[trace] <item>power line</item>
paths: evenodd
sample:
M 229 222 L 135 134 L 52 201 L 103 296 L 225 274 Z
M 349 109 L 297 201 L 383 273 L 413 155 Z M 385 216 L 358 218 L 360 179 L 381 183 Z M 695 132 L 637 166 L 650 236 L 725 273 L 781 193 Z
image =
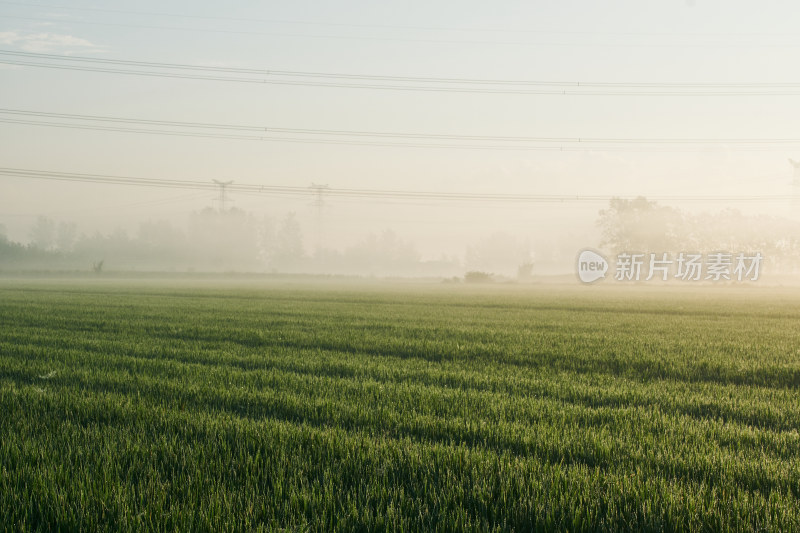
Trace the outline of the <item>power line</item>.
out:
M 628 195 L 540 195 L 426 191 L 347 188 L 337 188 L 327 187 L 324 192 L 328 196 L 358 199 L 386 199 L 416 201 L 425 200 L 434 200 L 452 202 L 543 203 L 605 203 L 614 198 L 635 198 Z M 0 167 L 0 175 L 26 179 L 33 179 L 157 188 L 177 188 L 210 191 L 220 186 L 212 180 L 204 181 L 195 180 L 191 181 L 134 177 L 99 174 L 75 173 Z M 739 196 L 668 195 L 664 196 L 648 196 L 649 200 L 679 202 L 762 202 L 791 201 L 793 197 L 784 195 L 747 195 Z M 267 186 L 254 184 L 232 183 L 226 185 L 226 190 L 252 194 L 314 197 L 317 193 L 313 188 L 290 186 Z
M 221 67 L 75 56 L 67 56 L 7 50 L 0 50 L 0 63 L 19 66 L 153 77 L 227 82 L 335 88 L 497 94 L 616 96 L 783 96 L 800 95 L 800 82 L 761 83 L 694 83 L 616 82 L 490 79 L 377 75 Z
M 597 140 L 593 141 L 578 139 L 570 141 L 584 146 L 567 146 L 559 145 L 543 146 L 521 145 L 491 145 L 424 143 L 377 141 L 354 141 L 337 139 L 260 136 L 159 130 L 48 122 L 19 120 L 0 118 L 0 123 L 40 126 L 82 130 L 201 138 L 306 144 L 335 145 L 374 147 L 468 150 L 580 152 L 589 151 L 616 152 L 706 152 L 713 149 L 726 151 L 751 152 L 784 151 L 800 141 L 788 140 L 758 140 L 759 146 L 745 146 L 738 144 L 736 140 L 730 140 L 734 146 L 726 144 L 726 139 L 708 140 L 711 144 L 705 147 L 690 144 L 691 140 L 673 140 L 680 148 L 647 145 L 648 139 L 640 139 L 639 146 L 622 146 L 597 144 Z M 657 142 L 654 138 L 648 141 Z M 747 142 L 743 139 L 738 141 Z
M 245 140 L 260 140 L 333 144 L 350 144 L 372 146 L 388 146 L 516 150 L 563 150 L 565 146 L 546 146 L 551 145 L 574 145 L 611 146 L 628 145 L 638 146 L 647 145 L 714 145 L 728 147 L 733 145 L 766 146 L 772 145 L 785 147 L 800 144 L 800 139 L 788 138 L 690 138 L 575 137 L 513 136 L 442 134 L 411 132 L 364 131 L 329 129 L 293 128 L 200 122 L 140 119 L 136 118 L 47 112 L 4 108 L 0 108 L 0 122 L 16 124 L 133 133 Z M 302 135 L 306 137 L 275 137 L 275 135 Z M 476 142 L 502 143 L 476 146 Z M 42 119 L 66 120 L 72 122 L 57 122 Z M 462 143 L 458 144 L 442 144 L 442 141 Z M 26 117 L 22 119 L 1 116 Z M 149 128 L 138 128 L 129 126 L 145 126 Z M 379 139 L 377 142 L 363 139 Z M 220 132 L 243 132 L 242 134 Z
M 782 88 L 790 87 L 795 88 L 800 87 L 800 82 L 760 83 L 718 83 L 679 82 L 669 83 L 647 82 L 613 82 L 549 80 L 496 79 L 474 78 L 435 77 L 376 75 L 345 73 L 285 70 L 193 65 L 181 63 L 171 63 L 103 58 L 96 58 L 6 50 L 0 50 L 0 55 L 9 55 L 70 62 L 87 62 L 142 67 L 148 67 L 245 74 L 255 74 L 265 76 L 281 76 L 349 79 L 381 81 L 425 82 L 471 84 L 585 87 L 646 88 Z

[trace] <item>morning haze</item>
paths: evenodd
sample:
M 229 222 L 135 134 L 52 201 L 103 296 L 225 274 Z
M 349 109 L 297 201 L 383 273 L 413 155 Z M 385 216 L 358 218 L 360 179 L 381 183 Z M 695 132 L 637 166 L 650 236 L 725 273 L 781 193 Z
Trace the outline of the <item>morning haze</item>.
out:
M 792 2 L 626 1 L 255 2 L 0 1 L 0 531 L 800 531 L 800 288 L 800 160 L 797 4 Z
M 222 13 L 213 4 L 191 3 L 191 18 L 176 4 L 171 11 L 143 3 L 135 9 L 84 4 L 30 6 L 11 2 L 3 4 L 2 134 L 5 173 L 0 181 L 0 224 L 10 242 L 35 245 L 34 233 L 41 219 L 73 228 L 75 244 L 112 235 L 143 245 L 152 226 L 166 228 L 160 237 L 213 248 L 213 237 L 199 235 L 198 224 L 232 242 L 258 240 L 250 252 L 262 260 L 235 261 L 220 248 L 217 263 L 233 270 L 275 271 L 283 268 L 266 260 L 269 237 L 290 217 L 298 227 L 304 256 L 344 254 L 390 237 L 420 262 L 448 264 L 425 272 L 453 276 L 470 267 L 467 257 L 488 240 L 505 240 L 518 257 L 536 260 L 543 272 L 567 270 L 577 248 L 601 245 L 597 214 L 612 197 L 643 197 L 696 214 L 735 209 L 748 216 L 764 214 L 796 220 L 791 158 L 800 159 L 792 109 L 791 53 L 796 47 L 789 18 L 742 3 L 681 3 L 644 8 L 633 2 L 593 6 L 581 4 L 432 7 L 422 2 L 376 8 L 356 2 L 331 8 L 308 3 L 240 7 Z M 249 221 L 248 228 L 209 227 L 209 209 L 220 209 L 218 190 L 35 179 L 19 170 L 196 182 L 233 181 L 227 205 Z M 214 263 L 136 259 L 117 244 L 93 254 L 122 269 L 204 269 Z M 325 184 L 332 190 L 356 189 L 437 193 L 434 197 L 316 193 L 312 184 Z M 331 266 L 330 273 L 414 274 L 414 270 Z M 292 187 L 306 190 L 289 194 L 262 190 L 258 187 Z M 311 271 L 326 271 L 320 259 Z

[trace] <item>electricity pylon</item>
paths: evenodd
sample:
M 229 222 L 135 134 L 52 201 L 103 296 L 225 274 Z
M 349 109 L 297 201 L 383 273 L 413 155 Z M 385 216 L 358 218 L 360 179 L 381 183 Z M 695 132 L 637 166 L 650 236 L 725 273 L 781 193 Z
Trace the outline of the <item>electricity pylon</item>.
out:
M 225 212 L 226 208 L 227 198 L 227 187 L 233 183 L 232 179 L 231 181 L 223 182 L 215 179 L 211 180 L 218 185 L 220 190 L 219 193 L 218 200 L 220 212 Z

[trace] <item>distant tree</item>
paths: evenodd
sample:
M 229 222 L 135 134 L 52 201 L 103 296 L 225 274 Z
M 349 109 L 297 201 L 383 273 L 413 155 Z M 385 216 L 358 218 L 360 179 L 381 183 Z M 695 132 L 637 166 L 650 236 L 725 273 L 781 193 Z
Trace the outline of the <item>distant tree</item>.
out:
M 378 275 L 400 275 L 412 273 L 419 267 L 420 255 L 412 244 L 400 238 L 394 231 L 387 229 L 379 235 L 371 234 L 355 245 L 345 250 L 344 255 L 344 261 L 349 271 L 363 274 Z
M 632 200 L 612 199 L 608 209 L 601 210 L 598 224 L 602 230 L 603 240 L 600 246 L 611 252 L 632 251 L 659 253 L 697 252 L 706 253 L 724 251 L 735 253 L 762 253 L 773 271 L 795 272 L 800 258 L 800 224 L 792 220 L 764 215 L 746 215 L 737 210 L 727 209 L 713 213 L 703 212 L 695 214 L 688 214 L 673 208 L 661 206 L 644 198 L 639 198 Z
M 185 240 L 185 236 L 168 221 L 162 220 L 154 221 L 150 220 L 140 224 L 138 231 L 138 239 L 142 244 L 157 250 L 163 250 L 171 248 L 181 241 Z
M 465 273 L 464 280 L 467 283 L 487 283 L 493 281 L 492 274 L 486 272 L 478 271 L 470 271 Z
M 192 264 L 191 249 L 191 244 L 184 233 L 165 220 L 150 220 L 139 224 L 137 237 L 133 247 L 137 252 L 137 256 L 147 265 L 153 268 L 173 268 Z
M 276 231 L 273 249 L 271 254 L 271 262 L 274 267 L 280 269 L 286 269 L 290 270 L 296 267 L 304 257 L 303 237 L 301 227 L 296 217 L 295 213 L 288 213 Z
M 514 275 L 519 265 L 531 260 L 530 244 L 526 241 L 521 241 L 506 232 L 495 232 L 467 248 L 465 259 L 466 267 L 475 271 L 491 271 L 506 275 Z
M 73 249 L 77 236 L 77 225 L 73 222 L 60 222 L 58 225 L 55 240 L 58 250 L 62 252 L 69 252 Z
M 608 208 L 600 211 L 597 223 L 602 232 L 601 247 L 613 252 L 636 251 L 668 252 L 683 249 L 691 244 L 687 242 L 688 232 L 685 218 L 679 210 L 669 207 L 664 207 L 643 197 L 639 197 L 632 200 L 612 198 Z
M 533 275 L 534 261 L 526 261 L 518 266 L 517 273 L 517 279 L 520 281 L 529 281 Z
M 233 270 L 260 268 L 258 228 L 256 221 L 252 215 L 238 208 L 232 208 L 221 211 L 209 207 L 191 216 L 188 239 L 199 268 Z
M 28 247 L 22 245 L 22 244 L 10 241 L 5 234 L 0 229 L 0 268 L 19 264 L 19 262 L 24 262 L 28 256 L 32 255 L 32 251 L 39 251 L 37 250 L 32 250 Z
M 31 244 L 35 247 L 41 250 L 48 250 L 52 248 L 54 243 L 56 227 L 55 222 L 50 218 L 43 216 L 38 216 L 36 221 L 30 232 Z
M 256 231 L 257 237 L 257 245 L 259 257 L 262 263 L 266 264 L 270 264 L 276 247 L 277 239 L 277 225 L 273 218 L 269 217 L 264 217 L 258 226 Z

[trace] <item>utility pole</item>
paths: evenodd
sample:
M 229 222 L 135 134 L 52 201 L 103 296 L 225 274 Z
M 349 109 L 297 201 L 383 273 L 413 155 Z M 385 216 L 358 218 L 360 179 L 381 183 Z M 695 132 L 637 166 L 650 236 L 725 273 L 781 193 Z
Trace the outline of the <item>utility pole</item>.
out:
M 227 198 L 227 187 L 233 183 L 232 179 L 231 181 L 224 182 L 213 179 L 212 181 L 219 186 L 219 193 L 218 200 L 220 212 L 225 212 L 226 208 Z
M 317 248 L 318 250 L 322 248 L 323 238 L 322 212 L 324 205 L 324 200 L 323 195 L 330 187 L 326 184 L 317 184 L 312 182 L 310 188 L 314 191 L 315 199 L 313 204 L 317 209 Z

